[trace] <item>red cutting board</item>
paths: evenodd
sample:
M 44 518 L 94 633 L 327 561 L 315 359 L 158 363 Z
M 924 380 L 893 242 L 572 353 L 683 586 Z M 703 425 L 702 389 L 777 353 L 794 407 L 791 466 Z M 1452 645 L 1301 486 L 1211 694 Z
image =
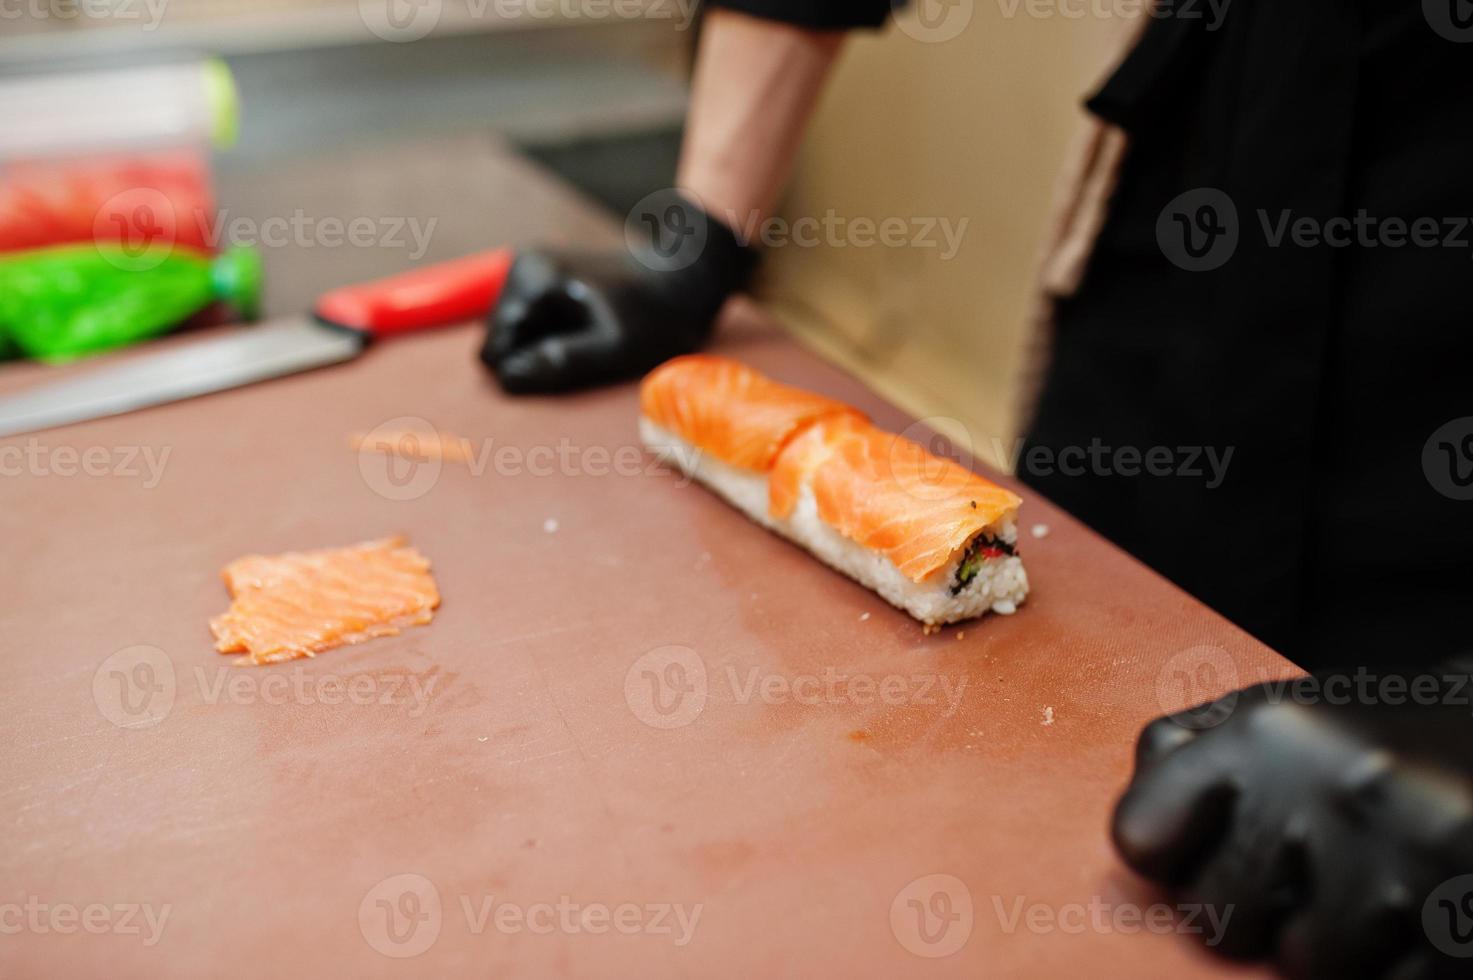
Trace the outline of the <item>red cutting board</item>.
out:
M 1036 590 L 1021 612 L 928 636 L 909 618 L 645 459 L 637 448 L 633 386 L 559 399 L 506 399 L 473 361 L 481 331 L 473 325 L 379 346 L 352 364 L 129 416 L 1 442 L 2 462 L 33 455 L 0 483 L 6 561 L 0 568 L 0 636 L 8 673 L 1 691 L 0 924 L 25 923 L 0 939 L 0 975 L 15 976 L 357 975 L 362 976 L 1216 977 L 1237 973 L 1146 912 L 1162 899 L 1121 867 L 1105 836 L 1111 804 L 1128 777 L 1133 740 L 1143 722 L 1180 702 L 1182 680 L 1212 668 L 1220 685 L 1294 673 L 1290 665 L 1029 492 L 1023 552 Z M 432 626 L 278 668 L 238 668 L 213 651 L 206 621 L 228 604 L 218 569 L 240 554 L 347 544 L 402 531 L 434 562 L 445 604 Z M 443 228 L 426 262 L 504 242 L 557 238 L 616 243 L 617 226 L 494 145 L 467 139 L 355 160 L 304 162 L 280 173 L 239 174 L 224 188 L 247 214 L 284 199 L 303 209 L 440 214 Z M 750 308 L 738 311 L 718 348 L 784 380 L 849 400 L 896 429 L 909 421 L 844 374 L 795 346 Z M 483 462 L 388 470 L 349 451 L 349 438 L 413 415 L 474 442 Z M 276 312 L 305 307 L 316 289 L 391 271 L 403 256 L 284 249 L 267 255 Z M 63 475 L 68 449 L 108 462 L 104 475 Z M 0 378 L 8 390 L 44 375 L 32 367 Z M 457 175 L 435 185 L 404 178 L 424 169 Z

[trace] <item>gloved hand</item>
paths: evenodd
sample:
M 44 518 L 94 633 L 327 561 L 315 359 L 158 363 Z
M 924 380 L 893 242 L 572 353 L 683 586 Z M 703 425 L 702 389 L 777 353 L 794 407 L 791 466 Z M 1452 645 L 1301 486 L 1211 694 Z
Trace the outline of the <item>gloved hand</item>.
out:
M 756 265 L 756 252 L 741 243 L 730 228 L 673 191 L 652 196 L 627 225 L 628 249 L 604 253 L 525 252 L 517 257 L 490 320 L 488 336 L 480 356 L 508 392 L 520 394 L 564 391 L 637 377 L 673 356 L 698 350 L 709 338 L 716 318 L 727 298 L 747 285 Z
M 1421 674 L 1342 673 L 1249 688 L 1206 706 L 1157 720 L 1145 729 L 1138 744 L 1136 774 L 1114 814 L 1113 839 L 1126 862 L 1141 873 L 1175 889 L 1183 901 L 1213 907 L 1228 920 L 1220 951 L 1242 958 L 1273 958 L 1289 977 L 1473 977 L 1473 911 L 1473 662 L 1465 661 Z

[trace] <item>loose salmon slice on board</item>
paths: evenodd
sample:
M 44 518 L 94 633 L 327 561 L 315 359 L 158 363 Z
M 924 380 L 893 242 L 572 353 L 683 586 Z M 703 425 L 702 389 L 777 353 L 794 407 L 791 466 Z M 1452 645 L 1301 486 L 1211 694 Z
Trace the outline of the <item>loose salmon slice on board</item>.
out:
M 648 420 L 731 465 L 759 471 L 768 470 L 784 446 L 802 429 L 819 418 L 839 414 L 863 418 L 857 410 L 833 399 L 777 383 L 739 362 L 709 355 L 689 355 L 666 362 L 649 375 L 641 385 L 641 411 Z
M 250 555 L 231 562 L 222 572 L 233 601 L 228 611 L 209 622 L 220 653 L 244 653 L 239 662 L 268 664 L 317 654 L 336 647 L 399 633 L 405 626 L 429 624 L 441 599 L 427 559 L 398 536 L 345 548 L 286 553 L 274 556 Z
M 470 439 L 427 427 L 407 426 L 393 429 L 377 429 L 370 433 L 353 433 L 349 439 L 349 445 L 354 451 L 362 453 L 375 452 L 420 462 L 437 460 L 449 462 L 470 462 L 476 458 L 475 449 Z

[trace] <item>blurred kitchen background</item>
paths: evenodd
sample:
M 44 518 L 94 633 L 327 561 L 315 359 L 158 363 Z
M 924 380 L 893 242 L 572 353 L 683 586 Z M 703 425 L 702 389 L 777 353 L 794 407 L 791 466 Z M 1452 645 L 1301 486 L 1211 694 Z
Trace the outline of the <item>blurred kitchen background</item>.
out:
M 992 462 L 1016 428 L 1012 389 L 1030 322 L 1034 270 L 1067 146 L 1080 127 L 1079 98 L 1107 66 L 1114 37 L 1129 26 L 1109 18 L 1064 16 L 1011 0 L 923 0 L 884 32 L 856 37 L 825 97 L 782 212 L 789 221 L 804 216 L 947 222 L 962 231 L 959 248 L 788 246 L 770 250 L 758 292 L 786 326 L 920 417 L 950 419 L 971 434 L 976 454 Z M 420 142 L 479 135 L 500 140 L 563 177 L 620 219 L 646 193 L 672 184 L 698 21 L 687 0 L 10 0 L 0 8 L 0 79 L 220 57 L 228 64 L 239 94 L 239 139 L 213 156 L 226 209 L 231 174 L 337 155 L 373 153 Z

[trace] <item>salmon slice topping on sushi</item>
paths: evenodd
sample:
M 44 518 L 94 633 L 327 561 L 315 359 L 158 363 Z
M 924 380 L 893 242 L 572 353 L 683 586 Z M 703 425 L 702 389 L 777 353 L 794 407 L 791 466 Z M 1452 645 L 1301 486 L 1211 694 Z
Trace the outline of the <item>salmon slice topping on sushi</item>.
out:
M 819 514 L 825 522 L 853 541 L 885 554 L 906 577 L 917 583 L 941 568 L 961 549 L 988 528 L 1016 514 L 1021 498 L 950 460 L 938 457 L 908 439 L 867 425 L 843 427 L 834 446 L 809 478 Z
M 644 418 L 730 465 L 762 472 L 770 468 L 782 448 L 802 429 L 816 419 L 836 414 L 862 417 L 858 411 L 835 400 L 778 383 L 734 360 L 706 355 L 689 355 L 664 363 L 646 378 L 641 389 L 641 407 Z

